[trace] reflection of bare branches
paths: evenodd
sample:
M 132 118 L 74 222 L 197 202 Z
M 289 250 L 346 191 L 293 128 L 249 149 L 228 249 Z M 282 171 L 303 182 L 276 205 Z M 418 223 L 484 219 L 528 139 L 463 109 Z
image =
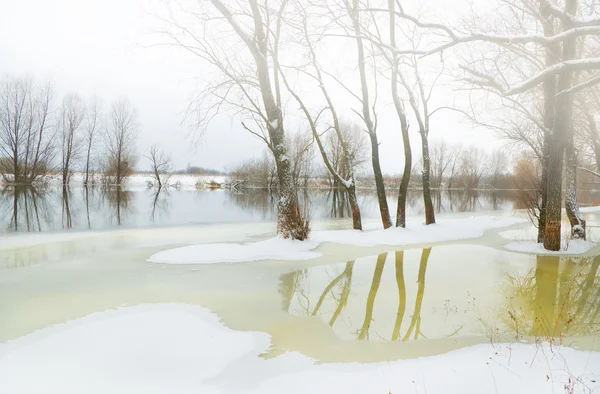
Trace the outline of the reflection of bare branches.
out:
M 42 231 L 42 218 L 45 223 L 50 223 L 54 220 L 55 216 L 47 197 L 50 195 L 43 190 L 39 190 L 28 186 L 20 186 L 18 187 L 6 187 L 0 191 L 0 217 L 6 218 L 10 218 L 6 230 L 11 231 Z
M 420 331 L 421 315 L 421 309 L 423 300 L 425 284 L 425 277 L 428 260 L 431 252 L 431 248 L 425 248 L 422 252 L 418 276 L 418 287 L 414 311 L 412 316 L 410 325 L 405 335 L 401 340 L 406 341 L 414 330 L 414 339 L 417 340 L 419 335 L 424 336 Z
M 569 258 L 561 258 L 557 256 L 538 256 L 535 269 L 522 276 L 516 275 L 507 275 L 507 288 L 509 299 L 520 301 L 520 306 L 516 308 L 512 307 L 508 310 L 508 316 L 502 313 L 501 318 L 517 339 L 522 335 L 521 327 L 528 327 L 525 333 L 540 338 L 551 340 L 559 340 L 568 335 L 597 335 L 600 331 L 600 278 L 598 271 L 600 267 L 600 256 L 583 259 L 579 261 Z
M 300 281 L 306 276 L 306 271 L 304 270 L 283 274 L 280 278 L 279 291 L 283 298 L 283 309 L 288 311 L 293 297 L 297 290 L 298 290 Z
M 106 200 L 113 209 L 113 213 L 116 220 L 117 225 L 121 225 L 123 215 L 130 209 L 129 205 L 129 201 L 132 195 L 132 193 L 123 189 L 117 185 L 116 187 L 106 187 L 102 189 L 104 195 Z
M 162 187 L 158 187 L 155 192 L 153 197 L 150 217 L 150 221 L 154 222 L 157 211 L 158 211 L 159 215 L 169 211 L 169 202 L 168 197 L 170 197 L 170 193 L 169 193 L 168 189 Z
M 315 317 L 320 308 L 324 300 L 328 293 L 330 293 L 336 284 L 343 278 L 347 275 L 347 270 L 344 270 L 343 272 L 336 277 L 327 285 L 325 289 L 322 293 L 311 315 Z
M 366 307 L 365 317 L 362 326 L 358 332 L 357 339 L 360 340 L 369 339 L 369 329 L 371 325 L 372 320 L 374 303 L 377 292 L 378 291 L 385 262 L 387 257 L 387 253 L 383 253 L 378 256 L 373 278 L 370 290 L 368 295 Z
M 347 303 L 351 288 L 353 268 L 355 261 L 349 261 L 346 265 L 344 272 L 346 274 L 344 282 L 342 284 L 342 288 L 341 292 L 336 309 L 333 314 L 329 322 L 330 327 L 334 325 L 341 312 L 345 307 Z
M 68 229 L 72 228 L 72 219 L 71 212 L 69 204 L 69 198 L 70 190 L 68 187 L 64 186 L 62 192 L 62 212 L 64 221 L 63 222 L 63 227 Z
M 400 330 L 406 307 L 406 289 L 403 271 L 404 255 L 404 251 L 396 251 L 395 254 L 396 282 L 397 282 L 399 303 L 395 322 L 392 335 L 392 340 L 399 340 Z

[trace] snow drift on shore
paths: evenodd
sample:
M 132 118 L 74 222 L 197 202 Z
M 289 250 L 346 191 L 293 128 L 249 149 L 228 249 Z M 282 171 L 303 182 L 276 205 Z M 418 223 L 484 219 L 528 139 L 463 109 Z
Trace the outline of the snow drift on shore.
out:
M 258 355 L 269 348 L 269 336 L 263 333 L 235 331 L 226 327 L 208 310 L 199 306 L 171 304 L 156 304 L 130 307 L 98 313 L 57 326 L 45 329 L 0 346 L 0 394 L 133 394 L 251 393 L 271 394 L 292 393 L 333 394 L 395 393 L 462 394 L 503 393 L 518 394 L 564 392 L 565 386 L 574 385 L 574 392 L 593 392 L 600 389 L 600 353 L 587 352 L 547 345 L 519 344 L 478 345 L 437 356 L 415 359 L 364 364 L 354 363 L 319 364 L 301 354 L 292 351 L 266 361 Z
M 321 243 L 328 242 L 350 245 L 364 246 L 389 245 L 396 246 L 434 243 L 439 242 L 468 239 L 481 237 L 486 230 L 505 227 L 525 222 L 523 218 L 506 217 L 480 216 L 461 219 L 445 219 L 436 224 L 427 226 L 418 222 L 411 222 L 407 228 L 392 228 L 385 230 L 360 231 L 351 230 L 317 231 L 312 232 L 309 240 L 303 242 L 288 240 L 278 237 L 259 242 L 243 244 L 221 243 L 215 243 L 187 246 L 160 252 L 151 256 L 147 261 L 155 263 L 177 264 L 246 262 L 271 259 L 276 260 L 306 260 L 321 256 L 321 253 L 311 251 Z

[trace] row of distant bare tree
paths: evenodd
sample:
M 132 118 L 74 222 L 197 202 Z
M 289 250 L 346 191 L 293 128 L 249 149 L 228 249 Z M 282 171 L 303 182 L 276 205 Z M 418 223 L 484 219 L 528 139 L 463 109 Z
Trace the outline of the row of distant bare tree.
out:
M 431 194 L 431 160 L 428 140 L 432 117 L 442 109 L 462 111 L 476 123 L 518 138 L 518 143 L 535 151 L 541 172 L 539 188 L 539 239 L 548 250 L 559 250 L 561 242 L 562 186 L 566 152 L 566 206 L 574 237 L 585 237 L 585 223 L 578 211 L 575 189 L 576 185 L 577 150 L 574 128 L 586 128 L 594 133 L 591 140 L 598 141 L 595 125 L 598 108 L 591 100 L 600 77 L 594 70 L 600 69 L 600 12 L 593 0 L 500 0 L 472 2 L 469 7 L 471 14 L 450 26 L 445 24 L 445 17 L 430 9 L 428 18 L 408 12 L 398 0 L 278 0 L 270 2 L 213 0 L 209 2 L 168 3 L 161 32 L 169 44 L 186 49 L 217 73 L 192 106 L 199 116 L 197 125 L 204 127 L 217 112 L 229 107 L 249 132 L 262 139 L 273 153 L 280 195 L 278 231 L 287 237 L 302 238 L 306 225 L 300 214 L 285 133 L 285 103 L 294 102 L 298 107 L 332 177 L 348 191 L 355 229 L 361 229 L 360 211 L 355 196 L 355 171 L 339 119 L 348 112 L 347 103 L 341 104 L 339 91 L 354 104 L 350 111 L 361 123 L 371 145 L 371 160 L 383 227 L 392 225 L 386 197 L 386 188 L 379 163 L 378 112 L 382 107 L 377 89 L 387 84 L 389 98 L 383 105 L 394 105 L 404 149 L 404 174 L 399 188 L 396 226 L 405 226 L 405 203 L 413 163 L 408 120 L 416 122 L 422 153 L 422 181 L 426 224 L 435 223 Z M 445 96 L 440 80 L 446 80 L 458 90 L 469 90 L 467 103 L 431 108 Z M 347 174 L 339 173 L 323 140 L 332 133 L 341 146 Z M 576 113 L 580 108 L 584 113 L 579 124 Z
M 451 145 L 444 140 L 431 142 L 430 151 L 430 183 L 432 189 L 453 188 L 471 190 L 481 188 L 501 189 L 528 188 L 532 186 L 514 181 L 511 167 L 511 156 L 503 149 L 498 149 L 488 153 L 484 150 L 475 146 L 464 147 L 460 145 Z M 296 133 L 287 133 L 288 156 L 291 163 L 293 183 L 297 187 L 320 187 L 343 188 L 342 184 L 334 177 L 328 169 L 315 164 L 314 144 L 310 134 Z M 276 166 L 272 156 L 265 154 L 263 156 L 247 160 L 237 165 L 230 173 L 230 182 L 235 188 L 251 187 L 276 190 L 278 185 Z M 344 140 L 351 148 L 351 163 L 356 173 L 358 187 L 369 188 L 373 186 L 371 177 L 367 176 L 368 143 L 358 126 L 342 125 Z M 329 134 L 323 144 L 332 165 L 336 172 L 347 176 L 348 171 L 342 159 L 342 148 L 333 134 Z M 422 187 L 422 161 L 413 164 L 409 186 L 413 189 Z M 398 177 L 383 175 L 386 185 L 400 184 Z
M 95 97 L 87 103 L 77 94 L 67 94 L 59 105 L 55 105 L 52 86 L 36 84 L 31 78 L 17 78 L 5 77 L 0 83 L 0 175 L 5 183 L 16 185 L 33 185 L 43 180 L 50 174 L 59 174 L 63 185 L 68 186 L 75 168 L 83 172 L 83 185 L 93 184 L 98 181 L 113 185 L 121 185 L 126 177 L 133 172 L 137 159 L 135 142 L 138 131 L 135 109 L 128 100 L 122 99 L 113 103 L 108 114 L 104 114 L 99 100 Z

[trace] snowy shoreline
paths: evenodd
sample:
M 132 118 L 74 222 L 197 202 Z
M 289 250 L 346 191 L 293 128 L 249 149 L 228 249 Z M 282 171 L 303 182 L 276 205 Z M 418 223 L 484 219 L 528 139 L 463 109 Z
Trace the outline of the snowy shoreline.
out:
M 307 260 L 321 256 L 321 253 L 312 251 L 323 243 L 335 243 L 347 245 L 370 247 L 379 245 L 398 246 L 434 243 L 478 238 L 484 235 L 485 231 L 526 223 L 525 219 L 514 217 L 474 216 L 468 218 L 456 219 L 443 219 L 433 225 L 426 226 L 418 221 L 412 221 L 408 223 L 407 228 L 396 228 L 360 231 L 354 230 L 334 230 L 312 231 L 308 241 L 303 242 L 288 240 L 278 237 L 259 242 L 242 244 L 222 243 L 209 243 L 197 245 L 192 245 L 163 251 L 150 256 L 147 261 L 153 263 L 184 264 L 236 263 L 263 260 Z
M 184 304 L 146 304 L 101 312 L 45 329 L 4 344 L 0 344 L 0 394 L 53 393 L 61 394 L 100 393 L 279 393 L 422 393 L 528 393 L 563 392 L 565 385 L 574 384 L 576 392 L 600 389 L 600 354 L 545 344 L 490 344 L 471 346 L 440 355 L 413 359 L 362 364 L 357 362 L 322 364 L 298 352 L 287 352 L 275 358 L 264 359 L 259 356 L 270 347 L 270 336 L 260 332 L 236 331 L 224 326 L 216 315 L 206 308 Z

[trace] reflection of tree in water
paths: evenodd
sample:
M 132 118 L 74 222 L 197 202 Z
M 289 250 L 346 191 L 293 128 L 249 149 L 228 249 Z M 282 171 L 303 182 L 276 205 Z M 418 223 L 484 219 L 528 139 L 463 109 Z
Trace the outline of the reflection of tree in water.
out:
M 62 222 L 63 228 L 68 228 L 68 229 L 72 228 L 72 221 L 71 210 L 69 204 L 69 200 L 70 190 L 68 186 L 64 186 L 62 190 L 62 205 L 61 203 L 62 211 Z
M 359 330 L 357 335 L 357 339 L 360 340 L 369 339 L 369 329 L 371 325 L 373 313 L 373 309 L 376 295 L 380 284 L 384 266 L 387 258 L 387 253 L 383 253 L 378 256 L 372 281 L 367 299 L 365 317 L 362 326 Z
M 116 221 L 116 225 L 121 225 L 123 218 L 130 212 L 131 208 L 129 204 L 132 194 L 131 192 L 127 191 L 120 187 L 106 187 L 101 189 L 101 192 L 108 204 L 111 209 L 111 215 Z
M 274 193 L 265 189 L 250 189 L 240 192 L 225 192 L 229 202 L 245 211 L 259 214 L 262 220 L 267 220 L 276 217 L 277 203 L 278 196 Z
M 170 204 L 169 199 L 170 195 L 169 190 L 163 187 L 159 187 L 155 192 L 152 198 L 152 203 L 150 209 L 150 221 L 154 222 L 157 215 L 160 217 L 166 213 L 168 214 L 170 208 Z
M 2 217 L 8 219 L 6 231 L 43 231 L 42 223 L 50 223 L 56 217 L 50 201 L 50 194 L 42 190 L 38 190 L 32 187 L 8 187 L 0 190 L 0 213 Z
M 355 261 L 348 261 L 341 273 L 336 273 L 320 293 L 315 305 L 311 309 L 310 294 L 311 286 L 309 273 L 305 270 L 286 274 L 281 277 L 279 291 L 283 298 L 285 310 L 290 310 L 292 300 L 296 299 L 300 309 L 299 313 L 304 316 L 322 316 L 332 314 L 328 321 L 329 326 L 333 326 L 347 305 L 352 286 L 352 279 Z M 377 258 L 366 301 L 365 313 L 361 327 L 356 332 L 356 338 L 361 341 L 370 339 L 372 328 L 375 301 L 380 286 L 388 253 L 381 253 Z M 420 328 L 421 318 L 421 312 L 424 296 L 426 268 L 432 248 L 422 250 L 417 281 L 417 289 L 415 305 L 410 324 L 402 339 L 404 341 L 411 338 L 416 339 L 423 335 Z M 402 322 L 406 309 L 406 288 L 404 274 L 404 251 L 396 251 L 395 256 L 395 273 L 398 290 L 398 306 L 391 340 L 400 340 Z M 326 300 L 333 301 L 333 307 L 324 312 L 322 307 Z
M 501 321 L 510 329 L 511 335 L 518 339 L 523 336 L 531 336 L 544 339 L 559 341 L 566 336 L 575 336 L 598 335 L 600 331 L 600 256 L 575 260 L 571 258 L 563 258 L 556 256 L 537 256 L 535 269 L 524 275 L 506 275 L 505 288 L 510 304 L 507 312 L 501 314 Z

